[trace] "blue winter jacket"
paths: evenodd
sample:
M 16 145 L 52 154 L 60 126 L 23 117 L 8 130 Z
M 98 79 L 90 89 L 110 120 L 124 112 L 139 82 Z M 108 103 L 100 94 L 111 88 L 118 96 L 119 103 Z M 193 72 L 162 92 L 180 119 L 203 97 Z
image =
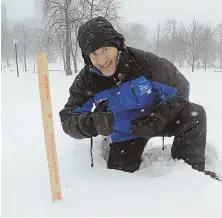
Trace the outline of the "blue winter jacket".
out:
M 113 112 L 115 119 L 114 130 L 110 136 L 111 142 L 116 142 L 125 141 L 136 137 L 131 132 L 132 125 L 130 123 L 131 120 L 145 115 L 149 115 L 154 112 L 159 114 L 162 122 L 165 126 L 174 119 L 187 104 L 189 96 L 189 83 L 185 78 L 172 63 L 151 53 L 128 47 L 127 47 L 120 57 L 119 64 L 116 72 L 113 76 L 107 77 L 95 68 L 86 65 L 75 79 L 74 83 L 70 86 L 70 96 L 65 106 L 60 112 L 60 116 L 63 128 L 66 133 L 72 137 L 79 139 L 98 135 L 91 132 L 89 127 L 87 131 L 83 131 L 82 125 L 93 125 L 80 122 L 81 115 L 91 113 L 94 106 L 97 106 L 99 102 L 105 99 L 109 99 L 109 104 L 108 109 Z M 164 103 L 164 111 L 157 109 Z

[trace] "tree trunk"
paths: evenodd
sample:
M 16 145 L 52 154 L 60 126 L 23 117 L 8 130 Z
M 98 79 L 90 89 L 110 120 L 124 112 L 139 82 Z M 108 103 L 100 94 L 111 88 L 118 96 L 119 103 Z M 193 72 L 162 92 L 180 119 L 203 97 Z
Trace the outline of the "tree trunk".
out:
M 77 63 L 76 56 L 74 56 L 74 61 L 73 59 L 74 63 L 74 71 L 76 74 L 78 70 L 77 69 Z
M 35 56 L 33 59 L 34 69 L 34 73 L 36 71 L 35 60 Z
M 10 67 L 10 64 L 8 56 L 6 59 L 7 67 Z
M 74 56 L 73 48 L 71 48 L 71 57 L 72 55 L 74 69 L 75 69 L 74 62 L 75 57 Z
M 74 57 L 75 57 L 74 61 L 74 65 L 75 73 L 79 72 L 78 71 L 77 59 L 78 49 L 78 44 L 77 46 L 78 43 L 76 39 L 76 43 L 75 47 L 76 49 L 75 50 Z
M 78 47 L 78 43 L 76 39 L 75 45 L 75 49 L 74 53 L 72 48 L 72 52 L 70 53 L 72 53 L 73 61 L 74 68 L 74 72 L 77 73 L 78 69 L 77 64 L 77 59 Z
M 61 45 L 60 50 L 63 62 L 64 68 L 64 72 L 66 72 L 66 66 L 65 53 L 63 48 L 62 47 Z
M 222 69 L 222 29 L 219 31 L 221 31 L 220 36 L 220 41 L 219 45 L 220 49 L 220 69 Z
M 156 55 L 159 55 L 159 40 L 156 45 Z
M 93 12 L 94 0 L 92 0 L 90 11 L 90 19 L 94 18 L 93 17 Z
M 77 73 L 77 64 L 76 55 L 77 53 L 76 52 L 78 47 L 77 42 L 77 40 L 74 40 L 76 41 L 75 44 L 75 52 L 72 50 L 74 50 L 72 45 L 72 41 L 71 34 L 70 35 L 70 41 L 71 53 L 73 61 L 74 71 L 74 73 Z M 77 35 L 76 38 L 77 39 Z
M 78 74 L 77 63 L 76 59 L 75 57 L 75 61 L 74 65 L 75 69 L 74 68 L 76 74 L 77 72 Z
M 77 73 L 77 65 L 76 56 L 73 51 L 73 50 L 72 48 L 71 53 L 73 60 L 74 72 Z
M 66 63 L 64 54 L 62 54 L 62 56 L 64 67 L 64 73 L 66 70 Z
M 23 25 L 23 34 L 24 46 L 23 51 L 24 49 L 24 55 L 23 53 L 24 57 L 24 70 L 27 71 L 26 57 L 26 35 L 25 28 Z
M 221 53 L 220 60 L 220 69 L 222 69 L 222 55 Z
M 25 44 L 24 46 L 24 70 L 27 71 L 26 57 L 26 53 Z
M 71 64 L 70 49 L 71 51 L 70 46 L 70 25 L 69 27 L 70 23 L 69 20 L 68 11 L 65 12 L 66 29 L 66 40 L 65 44 L 66 48 L 66 75 L 72 75 L 71 66 Z
M 181 60 L 179 62 L 179 68 L 184 67 L 184 62 L 185 61 Z
M 172 52 L 171 57 L 171 61 L 173 65 L 174 63 L 174 52 Z
M 192 72 L 194 72 L 195 65 L 195 61 L 193 59 L 192 64 Z
M 24 59 L 22 59 L 21 62 L 22 62 L 23 70 L 24 72 L 25 70 L 24 63 Z
M 204 66 L 205 72 L 207 70 L 208 56 L 208 47 L 206 46 L 204 53 Z

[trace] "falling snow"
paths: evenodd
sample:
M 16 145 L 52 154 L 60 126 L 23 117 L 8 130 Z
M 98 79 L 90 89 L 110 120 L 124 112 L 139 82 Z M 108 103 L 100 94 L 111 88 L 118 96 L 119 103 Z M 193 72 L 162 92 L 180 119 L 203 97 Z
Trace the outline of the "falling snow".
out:
M 149 94 L 153 93 L 152 92 L 152 89 L 150 89 L 146 92 Z
M 145 217 L 152 216 L 167 216 L 171 217 L 188 216 L 209 216 L 222 217 L 221 203 L 222 199 L 222 184 L 194 170 L 183 161 L 173 160 L 171 156 L 171 149 L 173 138 L 165 137 L 165 150 L 162 152 L 162 140 L 158 137 L 151 139 L 144 150 L 140 169 L 133 174 L 107 169 L 104 153 L 108 156 L 109 150 L 109 145 L 104 143 L 104 139 L 100 137 L 94 138 L 93 150 L 94 160 L 94 168 L 90 168 L 90 139 L 73 139 L 65 134 L 62 129 L 58 113 L 66 102 L 69 96 L 68 90 L 76 75 L 67 77 L 59 72 L 50 73 L 50 82 L 54 125 L 55 129 L 56 143 L 63 200 L 58 202 L 51 202 L 50 184 L 42 123 L 41 107 L 39 101 L 38 81 L 36 74 L 29 72 L 20 72 L 20 78 L 16 77 L 15 71 L 2 71 L 2 128 L 2 201 L 2 217 L 45 217 L 104 216 L 116 217 L 141 216 Z M 191 101 L 202 104 L 207 112 L 208 125 L 206 159 L 207 166 L 214 169 L 218 174 L 222 175 L 222 157 L 221 132 L 222 116 L 218 116 L 222 110 L 222 104 L 219 97 L 222 92 L 222 74 L 212 71 L 189 73 L 183 72 L 191 82 Z M 29 122 L 24 122 L 24 117 L 28 118 Z M 218 87 L 217 93 L 212 87 Z M 12 132 L 12 128 L 16 126 L 16 130 Z M 206 93 L 206 88 L 212 86 Z
M 191 113 L 191 117 L 192 116 L 194 117 L 198 115 L 198 112 L 194 111 Z

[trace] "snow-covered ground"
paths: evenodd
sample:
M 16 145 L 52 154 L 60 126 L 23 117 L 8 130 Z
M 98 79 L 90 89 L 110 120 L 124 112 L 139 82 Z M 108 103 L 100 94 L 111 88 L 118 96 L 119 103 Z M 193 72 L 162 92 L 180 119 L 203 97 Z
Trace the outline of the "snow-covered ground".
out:
M 51 203 L 51 196 L 43 131 L 37 73 L 21 72 L 19 78 L 16 77 L 16 72 L 5 69 L 1 74 L 2 80 L 2 216 L 26 217 L 57 216 L 161 216 L 222 216 L 221 204 L 222 200 L 222 184 L 194 170 L 182 161 L 173 161 L 170 156 L 170 148 L 173 138 L 166 139 L 167 149 L 161 151 L 161 138 L 155 138 L 150 140 L 144 153 L 141 169 L 133 174 L 107 169 L 105 162 L 108 153 L 107 146 L 100 137 L 94 138 L 94 168 L 90 168 L 90 139 L 75 140 L 65 134 L 62 129 L 59 118 L 59 112 L 66 102 L 69 94 L 68 90 L 75 76 L 65 76 L 62 72 L 50 71 L 50 81 L 55 133 L 63 200 Z M 208 116 L 207 151 L 207 164 L 222 177 L 222 137 L 221 133 L 222 119 L 222 100 L 221 96 L 222 90 L 222 73 L 211 70 L 205 71 L 201 70 L 191 73 L 189 68 L 181 70 L 191 83 L 191 101 L 201 104 L 205 107 Z

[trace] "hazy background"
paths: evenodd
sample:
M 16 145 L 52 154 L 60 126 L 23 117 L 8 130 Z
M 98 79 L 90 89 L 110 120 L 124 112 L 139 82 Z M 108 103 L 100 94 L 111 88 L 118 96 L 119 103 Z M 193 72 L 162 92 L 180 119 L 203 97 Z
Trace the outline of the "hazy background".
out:
M 195 67 L 200 68 L 215 67 L 222 68 L 222 0 L 188 0 L 184 1 L 176 0 L 105 0 L 101 1 L 95 0 L 53 0 L 2 0 L 1 17 L 1 22 L 2 40 L 1 38 L 2 69 L 6 66 L 10 66 L 15 57 L 13 39 L 17 39 L 17 49 L 20 66 L 26 71 L 28 59 L 33 61 L 35 51 L 47 51 L 49 55 L 49 61 L 55 62 L 60 58 L 64 71 L 68 74 L 72 74 L 72 72 L 77 72 L 81 67 L 77 64 L 82 61 L 81 55 L 76 39 L 76 35 L 80 24 L 91 18 L 99 15 L 103 15 L 110 2 L 112 2 L 111 6 L 108 10 L 107 18 L 111 21 L 118 31 L 124 34 L 127 45 L 155 53 L 157 55 L 167 58 L 179 67 L 185 66 L 191 67 L 193 72 Z M 58 7 L 59 3 L 64 4 L 70 1 L 70 5 L 68 9 L 69 16 L 65 20 L 65 13 L 61 10 L 55 11 Z M 76 10 L 85 15 L 83 19 L 77 16 Z M 96 3 L 100 2 L 99 6 L 92 5 Z M 72 22 L 74 18 L 78 22 Z M 65 29 L 69 21 L 68 29 Z
M 123 17 L 124 15 L 128 21 L 141 23 L 145 25 L 151 26 L 155 26 L 156 22 L 158 21 L 162 22 L 168 19 L 175 19 L 179 20 L 183 22 L 191 22 L 194 17 L 198 20 L 215 24 L 219 23 L 222 19 L 222 1 L 220 0 L 171 0 L 124 0 Z
M 154 27 L 157 21 L 162 21 L 174 18 L 184 22 L 188 22 L 192 21 L 193 17 L 204 22 L 216 24 L 222 21 L 222 1 L 220 0 L 161 0 L 123 0 L 123 7 L 120 12 L 120 15 L 124 17 L 127 22 L 137 22 L 146 25 Z M 39 0 L 2 0 L 2 3 L 6 5 L 7 10 L 8 18 L 14 21 L 19 20 L 25 19 L 27 17 L 40 17 L 40 5 L 38 4 Z

